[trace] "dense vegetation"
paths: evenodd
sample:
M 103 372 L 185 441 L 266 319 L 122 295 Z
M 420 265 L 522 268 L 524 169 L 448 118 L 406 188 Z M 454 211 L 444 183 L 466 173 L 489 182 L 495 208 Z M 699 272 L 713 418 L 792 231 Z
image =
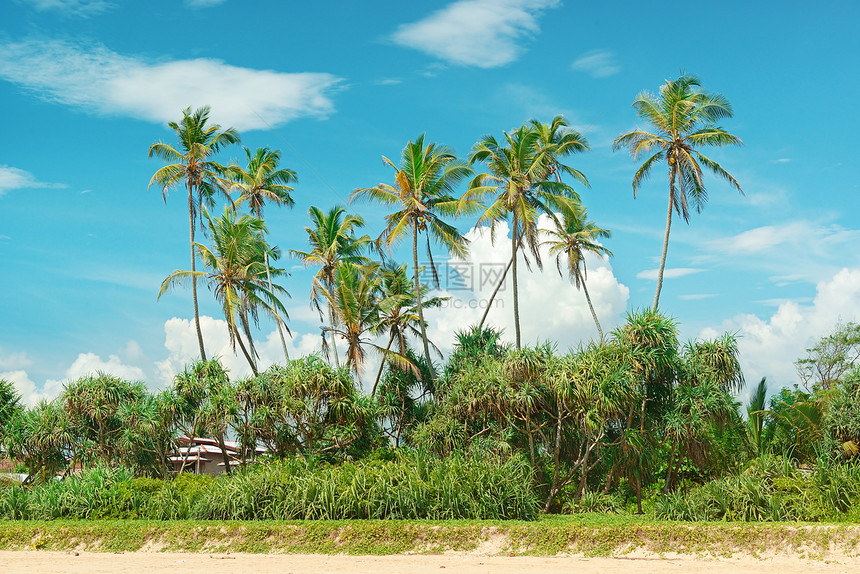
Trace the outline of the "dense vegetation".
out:
M 213 159 L 223 147 L 240 141 L 238 132 L 208 123 L 208 108 L 200 108 L 171 125 L 179 144 L 154 143 L 149 154 L 171 162 L 152 176 L 165 194 L 182 185 L 188 195 L 191 270 L 172 272 L 159 292 L 191 282 L 200 356 L 160 392 L 102 373 L 69 382 L 58 398 L 24 409 L 10 382 L 0 380 L 0 450 L 31 477 L 26 488 L 0 485 L 0 517 L 37 519 L 111 517 L 236 519 L 283 518 L 534 518 L 537 512 L 628 511 L 681 519 L 772 520 L 829 520 L 856 516 L 860 503 L 856 462 L 860 443 L 860 326 L 840 325 L 797 362 L 804 388 L 786 388 L 766 399 L 766 382 L 761 380 L 743 414 L 735 396 L 745 385 L 734 335 L 681 343 L 676 322 L 659 308 L 660 279 L 652 307 L 629 312 L 622 325 L 605 335 L 586 288 L 585 254 L 611 255 L 601 243 L 610 233 L 591 222 L 579 195 L 566 178 L 587 187 L 586 176 L 562 160 L 588 149 L 588 141 L 558 116 L 547 124 L 532 120 L 500 138 L 482 137 L 465 161 L 421 136 L 405 146 L 400 163 L 385 160 L 394 170 L 394 183 L 359 189 L 352 196 L 391 207 L 379 238 L 360 235 L 364 220 L 340 206 L 310 209 L 306 246 L 288 253 L 317 271 L 309 291 L 323 327 L 323 355 L 290 358 L 260 370 L 253 330 L 261 315 L 273 318 L 284 342 L 289 333 L 279 249 L 266 243 L 265 204 L 291 206 L 296 173 L 279 167 L 278 151 L 246 149 L 247 167 L 221 165 Z M 633 178 L 634 192 L 657 163 L 668 163 L 669 205 L 660 269 L 662 279 L 673 210 L 685 219 L 705 202 L 703 167 L 740 188 L 735 179 L 696 148 L 741 143 L 714 123 L 732 115 L 726 98 L 702 91 L 696 78 L 684 76 L 636 99 L 634 106 L 653 131 L 635 130 L 616 139 L 616 146 L 647 157 Z M 446 362 L 428 337 L 424 311 L 443 302 L 421 278 L 436 275 L 430 247 L 434 241 L 452 255 L 467 257 L 468 241 L 449 220 L 473 214 L 479 225 L 511 224 L 511 258 L 497 286 L 511 277 L 515 333 L 510 346 L 491 325 L 463 326 Z M 586 299 L 601 337 L 564 353 L 549 344 L 522 344 L 518 306 L 518 261 L 541 265 L 541 246 L 548 249 Z M 233 381 L 217 358 L 207 358 L 197 310 L 197 282 L 205 283 L 222 308 L 232 343 L 250 364 L 253 376 Z M 179 436 L 213 437 L 223 449 L 228 439 L 238 441 L 238 461 L 224 458 L 227 474 L 214 480 L 174 474 L 169 454 L 177 451 Z M 411 246 L 411 269 L 392 260 L 388 248 L 405 239 Z M 361 378 L 369 352 L 382 358 L 372 382 Z M 229 199 L 220 217 L 212 214 L 218 194 Z M 426 247 L 431 274 L 423 274 L 418 253 Z M 195 241 L 198 223 L 203 224 L 209 246 Z M 539 215 L 548 215 L 552 229 L 538 228 Z

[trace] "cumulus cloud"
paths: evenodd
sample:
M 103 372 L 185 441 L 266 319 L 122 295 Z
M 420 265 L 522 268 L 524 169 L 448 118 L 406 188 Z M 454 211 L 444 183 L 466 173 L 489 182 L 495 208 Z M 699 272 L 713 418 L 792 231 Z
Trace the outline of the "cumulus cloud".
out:
M 33 92 L 44 99 L 80 108 L 103 115 L 121 115 L 160 123 L 175 120 L 182 110 L 190 106 L 211 105 L 213 120 L 224 125 L 231 125 L 240 130 L 262 129 L 278 125 L 303 116 L 325 117 L 335 110 L 330 96 L 342 80 L 328 73 L 286 73 L 233 66 L 214 59 L 155 61 L 121 55 L 101 45 L 82 46 L 68 42 L 29 40 L 0 46 L 0 76 Z
M 73 381 L 83 377 L 101 373 L 113 375 L 130 381 L 142 381 L 144 377 L 143 370 L 136 366 L 127 365 L 116 355 L 109 355 L 106 360 L 93 353 L 89 352 L 79 354 L 75 360 L 66 370 L 62 379 L 48 379 L 40 387 L 33 381 L 25 370 L 19 369 L 0 373 L 0 378 L 5 378 L 13 383 L 17 391 L 22 397 L 24 404 L 32 406 L 43 400 L 51 400 L 55 398 L 62 392 L 64 384 L 69 381 Z
M 540 32 L 537 20 L 544 10 L 554 8 L 560 4 L 559 0 L 461 0 L 448 5 L 417 22 L 401 25 L 391 38 L 397 44 L 418 50 L 457 65 L 491 68 L 501 66 L 516 60 L 522 51 L 524 40 Z
M 22 0 L 26 3 L 32 6 L 39 11 L 46 11 L 68 15 L 83 17 L 95 16 L 105 12 L 114 7 L 113 3 L 102 0 Z
M 533 266 L 531 272 L 521 259 L 518 266 L 521 333 L 523 344 L 533 344 L 539 340 L 557 342 L 562 351 L 598 335 L 583 292 L 576 289 L 567 278 L 559 276 L 553 259 L 545 247 L 541 252 L 546 268 L 542 271 Z M 479 322 L 496 283 L 493 279 L 499 276 L 510 258 L 510 240 L 504 240 L 511 230 L 505 222 L 498 224 L 494 246 L 488 228 L 473 229 L 466 236 L 471 240 L 469 261 L 453 259 L 447 268 L 458 270 L 457 274 L 472 290 L 454 289 L 451 280 L 445 293 L 453 298 L 442 309 L 429 311 L 426 316 L 429 326 L 428 337 L 445 350 L 449 350 L 454 341 L 456 331 Z M 587 285 L 595 310 L 604 332 L 608 332 L 622 321 L 629 294 L 629 288 L 618 282 L 608 262 L 589 254 L 586 258 Z M 500 290 L 488 316 L 487 323 L 504 330 L 504 339 L 513 342 L 515 335 L 511 278 L 509 273 L 506 286 Z M 540 227 L 549 227 L 549 218 L 541 216 Z
M 65 184 L 47 183 L 38 181 L 31 173 L 21 169 L 4 165 L 0 165 L 0 196 L 3 196 L 7 191 L 19 189 L 65 188 Z
M 663 276 L 664 280 L 676 278 L 698 273 L 705 271 L 705 269 L 691 268 L 665 268 Z M 650 269 L 648 270 L 643 270 L 637 274 L 637 278 L 651 280 L 656 280 L 660 269 Z
M 25 368 L 33 364 L 32 360 L 28 357 L 26 352 L 18 352 L 6 353 L 0 348 L 0 369 L 5 370 L 9 370 Z
M 605 78 L 617 74 L 621 69 L 611 52 L 603 50 L 593 50 L 584 54 L 572 63 L 571 69 L 585 72 L 595 78 Z
M 738 332 L 739 338 L 740 359 L 746 378 L 751 386 L 764 376 L 768 377 L 770 391 L 799 382 L 793 365 L 794 361 L 805 355 L 805 349 L 810 347 L 821 337 L 831 332 L 838 322 L 860 321 L 860 268 L 841 270 L 830 279 L 817 284 L 816 296 L 809 305 L 793 301 L 782 302 L 770 318 L 763 319 L 751 314 L 739 315 L 723 323 L 719 329 L 712 328 L 704 329 L 700 336 L 711 339 L 720 331 Z
M 198 342 L 193 319 L 185 319 L 173 317 L 164 323 L 165 345 L 169 355 L 163 360 L 155 363 L 162 383 L 166 385 L 172 381 L 173 377 L 199 356 Z M 222 363 L 228 370 L 233 380 L 249 376 L 253 373 L 237 344 L 235 353 L 230 345 L 228 330 L 226 321 L 205 316 L 200 316 L 201 330 L 208 357 L 219 357 Z M 261 372 L 274 363 L 284 363 L 284 357 L 280 339 L 276 330 L 272 330 L 266 337 L 254 340 L 259 355 L 258 368 Z M 285 334 L 289 354 L 292 359 L 319 351 L 321 337 L 317 334 L 304 334 L 293 332 L 292 339 Z

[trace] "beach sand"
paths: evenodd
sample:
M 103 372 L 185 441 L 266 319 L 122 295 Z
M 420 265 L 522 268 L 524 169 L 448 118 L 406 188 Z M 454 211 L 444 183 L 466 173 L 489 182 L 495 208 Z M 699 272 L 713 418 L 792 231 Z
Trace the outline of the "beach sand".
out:
M 7 574 L 29 573 L 110 574 L 136 573 L 153 574 L 199 573 L 203 574 L 236 573 L 267 574 L 428 574 L 503 574 L 525 572 L 580 574 L 655 574 L 744 573 L 748 572 L 773 574 L 860 573 L 860 558 L 836 557 L 829 560 L 815 560 L 782 555 L 756 558 L 748 556 L 729 558 L 678 556 L 659 557 L 634 554 L 612 558 L 589 558 L 578 556 L 529 557 L 485 556 L 468 553 L 452 553 L 439 555 L 348 556 L 344 555 L 230 554 L 139 552 L 116 553 L 29 551 L 0 551 L 0 573 Z

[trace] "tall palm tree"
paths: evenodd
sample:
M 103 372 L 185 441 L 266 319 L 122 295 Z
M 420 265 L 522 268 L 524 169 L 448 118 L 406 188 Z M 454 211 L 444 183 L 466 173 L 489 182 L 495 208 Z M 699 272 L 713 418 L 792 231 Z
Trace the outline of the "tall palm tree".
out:
M 440 216 L 458 216 L 476 211 L 481 206 L 473 196 L 466 194 L 458 199 L 453 196 L 455 186 L 472 174 L 471 169 L 448 149 L 431 142 L 426 144 L 424 133 L 413 142 L 409 141 L 403 149 L 400 166 L 383 156 L 383 162 L 395 170 L 395 185 L 381 183 L 374 187 L 355 190 L 350 199 L 363 198 L 389 206 L 394 206 L 397 210 L 385 216 L 387 225 L 380 238 L 383 244 L 390 247 L 402 240 L 407 233 L 411 233 L 413 260 L 413 280 L 425 359 L 433 371 L 423 311 L 418 254 L 418 233 L 425 232 L 431 272 L 436 278 L 436 272 L 430 248 L 430 237 L 444 247 L 452 254 L 462 259 L 468 254 L 468 240 L 453 226 L 442 220 Z
M 582 288 L 595 323 L 602 341 L 604 336 L 586 286 L 587 272 L 585 261 L 585 255 L 589 252 L 601 257 L 613 255 L 610 250 L 598 243 L 598 239 L 610 237 L 611 231 L 599 227 L 587 218 L 587 210 L 581 206 L 577 206 L 572 212 L 562 213 L 562 220 L 554 219 L 554 229 L 544 231 L 550 237 L 541 245 L 548 245 L 550 254 L 556 256 L 557 267 L 560 275 L 562 274 L 562 260 L 566 257 L 568 274 L 578 290 Z
M 527 245 L 537 264 L 541 265 L 538 237 L 538 216 L 543 212 L 554 218 L 555 211 L 572 212 L 579 202 L 579 198 L 573 188 L 562 181 L 561 175 L 566 174 L 588 187 L 588 181 L 581 172 L 561 163 L 560 158 L 589 149 L 587 139 L 575 130 L 570 129 L 562 116 L 556 116 L 549 125 L 533 120 L 510 133 L 504 132 L 504 139 L 501 143 L 489 134 L 474 145 L 468 163 L 485 162 L 490 172 L 478 175 L 473 182 L 473 190 L 495 189 L 496 197 L 478 220 L 477 225 L 488 223 L 494 230 L 497 223 L 511 217 L 511 270 L 512 274 L 516 348 L 521 346 L 519 311 L 517 255 L 523 244 Z M 506 279 L 507 269 L 500 279 L 500 284 Z
M 195 243 L 208 272 L 186 271 L 175 271 L 163 281 L 158 297 L 187 278 L 200 278 L 205 280 L 222 306 L 233 350 L 237 343 L 256 376 L 258 372 L 254 358 L 256 354 L 249 326 L 249 316 L 256 321 L 258 309 L 263 308 L 277 320 L 287 312 L 277 296 L 286 292 L 276 284 L 270 291 L 267 284 L 264 252 L 268 251 L 269 258 L 278 258 L 278 253 L 267 245 L 259 233 L 266 230 L 261 220 L 248 215 L 237 216 L 228 205 L 220 218 L 213 219 L 204 211 L 213 244 L 212 248 Z M 248 341 L 248 348 L 243 341 L 236 322 L 240 323 Z M 270 268 L 270 273 L 277 275 L 284 274 L 283 270 Z
M 174 146 L 160 141 L 152 144 L 147 156 L 160 158 L 170 163 L 156 171 L 150 181 L 149 186 L 156 183 L 162 187 L 162 194 L 165 201 L 169 189 L 183 182 L 187 188 L 191 255 L 191 273 L 196 272 L 195 241 L 195 221 L 202 206 L 213 206 L 213 196 L 224 188 L 219 176 L 224 173 L 224 167 L 210 158 L 227 145 L 239 142 L 239 133 L 233 128 L 222 129 L 219 124 L 208 124 L 210 109 L 207 105 L 192 112 L 190 107 L 183 110 L 183 119 L 178 123 L 169 121 L 168 126 L 176 132 L 178 145 Z M 196 276 L 192 276 L 192 293 L 195 323 L 201 360 L 206 360 L 205 351 L 199 317 Z
M 335 316 L 331 300 L 326 297 L 324 293 L 334 294 L 335 272 L 343 265 L 367 265 L 372 262 L 364 254 L 373 242 L 368 236 L 356 237 L 355 230 L 364 226 L 364 221 L 360 216 L 348 214 L 342 206 L 335 206 L 326 213 L 313 205 L 308 212 L 313 227 L 305 227 L 310 247 L 309 251 L 290 250 L 291 255 L 298 258 L 306 266 L 320 266 L 313 279 L 311 291 L 311 303 L 319 312 L 322 321 L 322 301 L 326 299 L 329 318 L 328 332 L 333 334 L 335 329 Z M 336 367 L 340 367 L 335 339 L 331 338 Z
M 633 106 L 640 118 L 649 122 L 653 132 L 637 129 L 616 138 L 612 149 L 628 148 L 635 161 L 642 155 L 648 156 L 634 175 L 632 184 L 635 197 L 642 183 L 648 176 L 655 165 L 665 159 L 669 169 L 669 200 L 662 252 L 653 306 L 657 309 L 664 274 L 673 209 L 689 224 L 689 202 L 700 212 L 708 197 L 702 180 L 703 167 L 722 178 L 743 193 L 737 181 L 719 164 L 699 152 L 698 147 L 711 146 L 742 145 L 742 140 L 714 124 L 719 120 L 732 117 L 733 111 L 727 99 L 719 94 L 709 94 L 701 90 L 700 82 L 695 76 L 683 74 L 677 80 L 665 82 L 658 96 L 644 91 L 635 99 Z
M 258 219 L 263 220 L 263 210 L 267 202 L 292 207 L 295 203 L 290 194 L 293 189 L 289 184 L 297 181 L 296 173 L 289 169 L 278 169 L 281 155 L 279 150 L 273 150 L 266 147 L 258 149 L 252 154 L 248 148 L 244 148 L 248 160 L 247 168 L 243 169 L 237 165 L 230 166 L 229 173 L 232 182 L 232 190 L 240 190 L 240 195 L 236 202 L 237 206 L 246 201 L 251 211 Z M 290 360 L 281 322 L 276 321 L 277 328 L 286 360 Z M 272 284 L 268 256 L 268 252 L 264 250 L 264 258 L 268 287 L 272 292 Z M 284 322 L 283 328 L 289 333 L 289 329 Z M 285 313 L 283 319 L 288 318 Z

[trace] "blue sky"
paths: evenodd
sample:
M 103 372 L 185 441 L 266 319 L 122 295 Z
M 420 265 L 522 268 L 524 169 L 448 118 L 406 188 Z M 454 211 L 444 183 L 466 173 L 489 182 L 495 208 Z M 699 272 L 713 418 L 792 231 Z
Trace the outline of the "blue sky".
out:
M 166 124 L 188 106 L 211 105 L 214 121 L 240 130 L 244 146 L 281 148 L 284 166 L 298 171 L 294 210 L 268 209 L 271 240 L 283 249 L 304 249 L 307 207 L 343 204 L 352 190 L 392 179 L 380 156 L 397 157 L 405 143 L 422 133 L 464 156 L 481 135 L 511 130 L 532 117 L 546 122 L 559 112 L 590 139 L 592 150 L 570 160 L 591 180 L 592 188 L 579 190 L 593 220 L 614 232 L 606 244 L 616 255 L 608 262 L 589 260 L 589 287 L 605 328 L 620 323 L 625 312 L 651 303 L 665 217 L 666 177 L 658 169 L 634 201 L 630 182 L 637 165 L 625 154 L 611 152 L 612 139 L 638 125 L 631 103 L 639 91 L 654 90 L 683 70 L 698 75 L 706 89 L 726 95 L 736 112 L 723 126 L 743 139 L 746 146 L 710 152 L 740 181 L 745 197 L 709 178 L 710 199 L 703 213 L 673 227 L 661 308 L 678 319 L 685 339 L 730 330 L 740 335 L 747 380 L 768 376 L 774 386 L 794 383 L 792 361 L 819 335 L 860 315 L 860 256 L 858 252 L 858 115 L 853 109 L 860 98 L 858 4 L 781 2 L 778 8 L 744 2 L 699 4 L 608 2 L 603 4 L 552 0 L 462 0 L 454 2 L 302 2 L 204 0 L 133 2 L 117 0 L 10 0 L 0 23 L 0 100 L 5 120 L 0 159 L 0 375 L 13 380 L 29 402 L 57 393 L 64 381 L 100 368 L 159 387 L 197 351 L 191 328 L 190 293 L 179 291 L 155 301 L 160 281 L 175 268 L 188 268 L 187 215 L 181 192 L 169 196 L 166 205 L 148 180 L 162 164 L 146 157 L 150 143 L 173 138 Z M 595 334 L 582 295 L 558 277 L 553 264 L 522 279 L 524 339 L 551 338 L 565 349 Z M 318 321 L 307 305 L 310 273 L 287 260 L 293 352 L 310 352 L 319 341 Z M 218 307 L 205 289 L 200 296 L 208 346 L 240 377 L 246 366 L 229 352 Z M 439 347 L 450 348 L 453 331 L 475 320 L 480 311 L 452 305 L 428 319 Z M 506 245 L 472 230 L 474 263 L 504 260 Z M 279 359 L 272 325 L 260 324 L 263 362 Z M 351 204 L 367 221 L 371 236 L 381 232 L 382 210 L 365 204 Z M 513 334 L 509 307 L 493 311 L 494 322 Z M 222 153 L 223 163 L 242 157 L 240 146 Z M 465 233 L 474 223 L 466 219 L 456 222 Z M 449 293 L 467 302 L 471 294 Z

